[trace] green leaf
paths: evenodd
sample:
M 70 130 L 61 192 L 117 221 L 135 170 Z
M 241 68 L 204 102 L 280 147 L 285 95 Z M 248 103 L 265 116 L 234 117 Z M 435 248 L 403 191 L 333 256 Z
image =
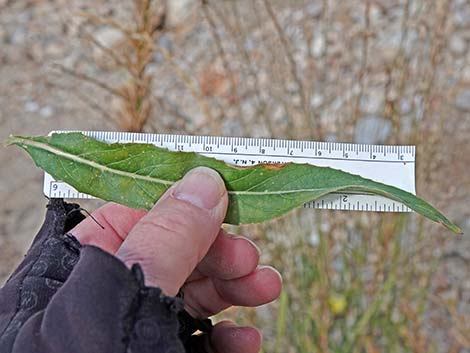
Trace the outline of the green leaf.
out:
M 107 144 L 86 136 L 80 133 L 65 133 L 42 137 L 31 137 L 11 136 L 7 142 L 24 148 L 31 156 L 37 165 L 49 173 L 55 178 L 71 185 L 81 192 L 89 194 L 105 200 L 119 203 L 135 208 L 150 209 L 165 191 L 175 182 L 180 179 L 191 169 L 198 166 L 205 166 L 215 169 L 224 179 L 229 195 L 229 206 L 225 221 L 232 224 L 257 223 L 277 217 L 303 204 L 332 192 L 360 191 L 381 195 L 403 203 L 418 213 L 445 226 L 456 233 L 462 233 L 460 229 L 432 206 L 408 192 L 332 168 L 314 166 L 307 164 L 258 165 L 244 168 L 230 166 L 223 162 L 191 152 L 173 152 L 147 144 Z

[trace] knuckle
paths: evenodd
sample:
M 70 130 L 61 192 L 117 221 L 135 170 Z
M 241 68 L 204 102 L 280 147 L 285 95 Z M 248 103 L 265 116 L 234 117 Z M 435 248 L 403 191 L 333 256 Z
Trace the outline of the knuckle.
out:
M 209 310 L 209 308 L 201 306 L 200 304 L 197 305 L 187 300 L 185 302 L 186 311 L 187 310 L 191 313 L 193 317 L 203 319 L 201 318 L 206 318 L 212 316 L 213 314 L 211 310 Z
M 151 266 L 152 256 L 150 256 L 145 252 L 140 251 L 134 247 L 125 246 L 121 247 L 117 255 L 129 268 L 133 265 L 138 263 L 143 268 L 145 273 L 145 269 Z
M 214 315 L 230 307 L 232 304 L 226 301 L 215 291 L 211 293 L 202 293 L 198 291 L 191 287 L 191 284 L 185 284 L 182 289 L 185 291 L 185 299 L 184 297 L 185 307 L 192 313 L 194 317 L 199 318 L 206 318 Z
M 194 218 L 190 214 L 180 212 L 176 211 L 163 212 L 145 218 L 144 222 L 151 227 L 153 232 L 159 233 L 163 232 L 173 234 L 180 237 L 189 235 L 193 232 L 197 223 Z

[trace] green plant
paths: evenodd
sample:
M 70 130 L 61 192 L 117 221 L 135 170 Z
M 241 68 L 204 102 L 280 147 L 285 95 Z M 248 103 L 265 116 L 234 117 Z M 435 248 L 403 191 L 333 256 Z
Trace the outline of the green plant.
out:
M 56 133 L 49 137 L 32 137 L 10 136 L 8 143 L 17 145 L 25 149 L 31 156 L 37 165 L 59 180 L 63 180 L 81 192 L 136 208 L 150 209 L 165 191 L 191 169 L 200 166 L 210 167 L 220 173 L 226 184 L 229 197 L 229 204 L 225 221 L 232 224 L 249 223 L 257 223 L 277 217 L 305 203 L 316 199 L 332 192 L 346 191 L 360 191 L 385 196 L 401 202 L 422 215 L 445 226 L 456 233 L 461 233 L 460 229 L 430 205 L 408 192 L 352 174 L 331 168 L 291 163 L 275 165 L 262 164 L 243 168 L 228 165 L 221 161 L 191 152 L 174 152 L 148 144 L 103 143 L 80 133 Z

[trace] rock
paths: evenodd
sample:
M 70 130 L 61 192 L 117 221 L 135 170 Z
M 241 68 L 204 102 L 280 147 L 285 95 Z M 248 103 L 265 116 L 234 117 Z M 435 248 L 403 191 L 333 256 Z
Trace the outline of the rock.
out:
M 308 243 L 313 247 L 317 247 L 320 243 L 320 237 L 317 231 L 316 230 L 312 230 L 308 238 Z
M 412 111 L 412 102 L 407 98 L 402 98 L 401 100 L 400 98 L 398 105 L 398 109 L 399 113 L 403 115 L 408 114 Z
M 257 44 L 253 39 L 253 38 L 247 37 L 243 43 L 244 48 L 249 52 L 250 52 L 256 49 L 258 45 Z
M 380 34 L 378 39 L 377 46 L 372 49 L 376 52 L 380 52 L 381 54 L 380 56 L 382 61 L 388 62 L 393 60 L 400 47 L 400 44 L 402 40 L 403 33 L 400 31 L 393 32 L 389 31 L 385 31 Z
M 458 94 L 455 100 L 455 106 L 459 109 L 466 111 L 470 111 L 470 89 L 466 89 L 464 90 Z
M 465 53 L 466 51 L 466 43 L 465 39 L 461 36 L 457 34 L 454 34 L 450 39 L 449 46 L 450 50 L 456 54 L 460 55 Z
M 20 26 L 18 26 L 18 28 L 17 26 L 11 35 L 10 34 L 9 42 L 14 45 L 18 45 L 19 46 L 25 44 L 27 33 L 26 29 L 24 27 Z
M 7 32 L 5 28 L 0 27 L 0 43 L 2 44 L 6 44 L 7 40 L 8 41 L 7 37 Z
M 48 44 L 45 49 L 45 55 L 49 57 L 50 58 L 56 59 L 61 57 L 64 56 L 66 48 L 58 43 L 54 42 L 52 42 Z
M 314 17 L 314 18 L 319 16 L 322 14 L 323 8 L 322 2 L 317 0 L 318 1 L 314 1 L 306 6 L 306 11 L 309 16 L 310 17 Z
M 317 94 L 313 94 L 310 99 L 310 106 L 313 108 L 317 108 L 321 106 L 322 103 L 323 105 L 324 99 L 323 95 Z
M 340 273 L 344 271 L 345 266 L 343 258 L 339 256 L 338 256 L 334 259 L 333 260 L 331 265 L 335 272 Z
M 302 72 L 307 70 L 308 68 L 308 64 L 306 58 L 306 56 L 301 52 L 295 52 L 293 56 L 295 62 L 298 67 L 298 70 Z
M 41 62 L 44 58 L 44 48 L 41 42 L 32 42 L 28 49 L 29 56 L 36 62 Z
M 27 101 L 24 105 L 24 109 L 26 112 L 33 113 L 39 110 L 39 104 L 33 100 L 30 101 Z
M 39 113 L 42 117 L 47 118 L 48 118 L 54 115 L 55 110 L 54 109 L 52 106 L 43 106 L 39 111 Z
M 413 99 L 413 103 L 415 110 L 414 119 L 418 121 L 420 121 L 424 118 L 425 108 L 425 101 L 422 95 L 416 95 Z
M 292 19 L 294 22 L 298 22 L 302 20 L 304 18 L 304 14 L 303 10 L 297 10 L 292 13 Z
M 456 26 L 465 28 L 468 24 L 469 14 L 470 16 L 470 11 L 468 5 L 464 5 L 466 6 L 461 6 L 458 10 L 454 11 L 453 12 L 453 21 Z
M 326 141 L 324 142 L 337 142 L 337 138 L 336 134 L 332 133 L 326 135 L 324 140 Z
M 470 82 L 470 65 L 466 65 L 466 66 L 462 68 L 461 72 L 460 77 L 463 82 Z
M 182 32 L 186 33 L 190 31 L 196 24 L 196 19 L 198 14 L 198 10 L 201 2 L 196 0 L 166 0 L 166 12 L 165 25 L 170 29 L 174 30 L 178 32 Z
M 124 38 L 124 34 L 120 31 L 112 27 L 104 27 L 94 32 L 94 37 L 99 43 L 108 48 L 112 48 L 121 43 Z M 101 54 L 101 50 L 97 48 L 96 50 Z
M 170 53 L 173 52 L 174 48 L 172 35 L 169 33 L 165 33 L 159 37 L 158 40 L 158 45 L 160 46 Z
M 412 133 L 414 127 L 413 122 L 414 122 L 414 118 L 412 114 L 402 114 L 400 120 L 400 129 L 401 133 L 407 135 L 411 133 Z
M 359 119 L 359 120 L 356 126 L 355 133 L 354 141 L 357 143 L 374 144 L 378 144 L 385 143 L 387 139 L 390 135 L 392 130 L 392 125 L 390 121 L 379 116 L 375 115 L 368 115 Z
M 271 115 L 272 113 L 273 121 L 280 122 L 288 120 L 286 119 L 287 117 L 284 108 L 281 106 L 283 105 L 276 104 L 272 110 Z
M 375 4 L 371 4 L 370 9 L 370 20 L 372 24 L 378 24 L 383 23 L 383 12 L 381 8 L 377 5 Z
M 157 40 L 157 46 L 161 47 L 162 48 L 169 53 L 172 54 L 174 50 L 174 47 L 173 42 L 174 38 L 173 33 L 167 32 L 168 33 L 163 33 Z M 166 60 L 164 56 L 160 50 L 156 50 L 153 55 L 156 62 L 161 66 L 161 64 L 166 62 Z
M 383 110 L 384 102 L 383 89 L 371 89 L 368 93 L 363 96 L 360 102 L 360 107 L 362 111 L 368 114 L 373 114 Z
M 318 58 L 322 56 L 325 50 L 325 39 L 323 35 L 319 34 L 317 34 L 313 39 L 311 45 L 311 49 L 312 53 L 315 58 Z
M 93 45 L 92 57 L 100 67 L 110 69 L 114 67 L 114 62 L 99 46 L 102 46 L 112 51 L 119 57 L 124 50 L 126 50 L 126 41 L 125 36 L 122 32 L 117 29 L 112 27 L 107 26 L 101 28 L 97 30 L 93 33 L 94 40 L 100 44 L 98 45 Z
M 241 122 L 236 120 L 225 120 L 222 124 L 222 131 L 225 135 L 232 136 L 243 136 L 243 132 L 244 132 Z

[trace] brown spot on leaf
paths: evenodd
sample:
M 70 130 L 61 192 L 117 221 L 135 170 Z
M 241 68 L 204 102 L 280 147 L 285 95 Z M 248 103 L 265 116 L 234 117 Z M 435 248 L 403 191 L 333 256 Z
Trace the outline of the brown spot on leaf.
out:
M 290 164 L 292 163 L 290 161 L 289 163 L 273 164 L 262 164 L 262 166 L 264 169 L 272 171 L 279 170 L 285 167 Z

